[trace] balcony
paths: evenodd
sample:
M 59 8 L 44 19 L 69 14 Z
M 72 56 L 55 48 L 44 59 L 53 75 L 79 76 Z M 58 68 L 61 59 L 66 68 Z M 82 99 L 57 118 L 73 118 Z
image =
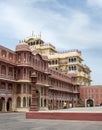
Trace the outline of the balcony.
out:
M 54 90 L 64 92 L 72 93 L 74 92 L 70 89 L 58 87 L 55 86 L 53 87 L 48 88 L 51 90 Z
M 0 79 L 6 80 L 13 81 L 15 80 L 13 76 L 2 74 L 0 74 Z
M 1 61 L 11 64 L 15 65 L 15 59 L 13 57 L 13 59 L 6 57 L 0 55 L 0 61 Z
M 3 96 L 7 96 L 12 97 L 13 95 L 13 94 L 12 90 L 10 90 L 0 89 L 0 96 L 2 97 Z
M 47 86 L 49 86 L 49 84 L 48 80 L 39 80 L 38 78 L 37 83 L 38 85 Z
M 31 80 L 29 76 L 18 76 L 16 80 L 17 81 L 22 81 L 27 82 L 25 81 L 30 82 L 31 82 Z

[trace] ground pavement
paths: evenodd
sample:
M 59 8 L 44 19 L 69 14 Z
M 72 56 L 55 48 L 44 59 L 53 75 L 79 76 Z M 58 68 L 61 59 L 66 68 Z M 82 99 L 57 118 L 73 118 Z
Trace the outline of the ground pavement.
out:
M 53 110 L 34 112 L 31 111 L 26 113 L 26 118 L 29 119 L 50 119 L 65 120 L 77 120 L 92 121 L 102 121 L 102 107 L 85 107 L 87 108 L 82 107 L 84 108 L 72 108 L 60 110 Z
M 102 130 L 102 121 L 78 121 L 62 120 L 44 120 L 30 119 L 26 119 L 25 117 L 25 113 L 0 113 L 0 130 L 75 130 L 73 129 L 78 130 Z
M 26 119 L 25 117 L 25 113 L 0 113 L 0 130 L 75 130 L 73 129 L 78 130 L 102 130 L 102 121 L 78 121 L 72 120 L 74 121 L 70 120 L 44 120 L 38 119 L 40 120 L 36 119 Z M 94 107 L 96 108 L 78 108 L 80 109 L 76 108 L 60 110 L 58 110 L 62 112 L 65 111 L 75 111 L 73 112 L 79 111 L 83 112 L 84 110 L 84 112 L 89 111 L 102 112 L 102 108 L 96 107 L 98 108 Z

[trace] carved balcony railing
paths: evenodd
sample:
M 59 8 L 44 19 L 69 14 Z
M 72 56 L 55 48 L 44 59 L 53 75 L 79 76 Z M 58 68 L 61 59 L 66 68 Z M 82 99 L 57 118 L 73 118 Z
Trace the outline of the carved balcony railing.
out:
M 13 95 L 13 91 L 11 90 L 0 89 L 0 97 L 6 97 L 4 96 L 8 97 L 12 97 Z
M 10 81 L 14 81 L 15 80 L 13 76 L 10 75 L 0 74 L 0 79 L 9 80 Z

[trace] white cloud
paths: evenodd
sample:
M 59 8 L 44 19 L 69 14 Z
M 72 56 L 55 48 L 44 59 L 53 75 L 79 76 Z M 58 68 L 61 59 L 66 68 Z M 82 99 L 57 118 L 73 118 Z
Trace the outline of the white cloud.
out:
M 88 5 L 95 7 L 102 8 L 102 0 L 87 0 Z
M 6 34 L 7 32 L 7 28 L 5 28 L 5 24 L 9 29 L 10 27 L 9 33 L 9 37 L 15 37 L 19 39 L 25 38 L 25 36 L 29 36 L 31 33 L 33 29 L 35 33 L 43 32 L 42 33 L 43 37 L 45 41 L 50 42 L 56 46 L 60 48 L 66 49 L 66 48 L 70 49 L 77 48 L 81 49 L 84 48 L 91 48 L 97 46 L 97 42 L 101 47 L 102 36 L 101 38 L 102 34 L 101 28 L 94 24 L 89 14 L 76 10 L 65 5 L 62 5 L 57 1 L 51 0 L 53 6 L 60 10 L 58 11 L 49 9 L 50 5 L 49 4 L 49 8 L 45 8 L 41 6 L 35 6 L 35 2 L 47 2 L 47 0 L 41 0 L 37 1 L 38 0 L 31 0 L 32 4 L 27 0 L 22 0 L 22 2 L 20 1 L 16 1 L 16 3 L 10 2 L 1 5 L 1 11 L 2 15 L 0 15 L 0 19 L 2 22 L 1 27 L 0 25 L 1 30 L 4 30 Z

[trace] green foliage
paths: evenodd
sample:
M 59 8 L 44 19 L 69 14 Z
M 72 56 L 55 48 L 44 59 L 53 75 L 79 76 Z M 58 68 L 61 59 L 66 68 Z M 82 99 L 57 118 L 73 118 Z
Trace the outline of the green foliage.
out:
M 79 97 L 77 100 L 77 104 L 82 105 L 82 101 Z

